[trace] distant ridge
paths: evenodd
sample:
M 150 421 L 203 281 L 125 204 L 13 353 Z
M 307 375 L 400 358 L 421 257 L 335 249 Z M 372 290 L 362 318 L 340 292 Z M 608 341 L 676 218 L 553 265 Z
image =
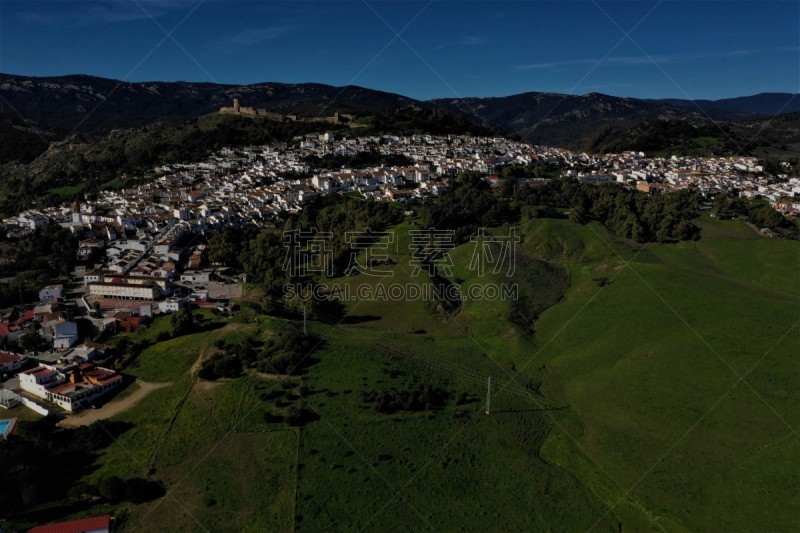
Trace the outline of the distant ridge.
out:
M 36 77 L 0 74 L 0 101 L 5 112 L 17 122 L 29 122 L 47 130 L 70 132 L 76 129 L 97 137 L 115 129 L 147 126 L 155 122 L 184 121 L 217 111 L 220 107 L 230 105 L 233 97 L 238 95 L 243 105 L 284 113 L 295 113 L 302 116 L 328 116 L 334 112 L 360 114 L 369 114 L 411 106 L 446 109 L 458 113 L 479 125 L 491 128 L 499 133 L 538 143 L 579 148 L 608 129 L 624 129 L 651 120 L 727 121 L 755 119 L 781 112 L 800 112 L 800 95 L 784 93 L 769 93 L 719 100 L 647 100 L 592 93 L 580 96 L 538 92 L 529 92 L 510 96 L 479 98 L 450 98 L 421 101 L 398 94 L 354 86 L 337 87 L 315 83 L 292 84 L 267 82 L 245 85 L 216 84 L 205 82 L 128 82 L 86 75 Z
M 720 110 L 761 115 L 771 115 L 800 112 L 800 93 L 760 93 L 755 95 L 715 100 L 662 99 L 657 101 L 688 108 L 699 108 L 710 111 Z

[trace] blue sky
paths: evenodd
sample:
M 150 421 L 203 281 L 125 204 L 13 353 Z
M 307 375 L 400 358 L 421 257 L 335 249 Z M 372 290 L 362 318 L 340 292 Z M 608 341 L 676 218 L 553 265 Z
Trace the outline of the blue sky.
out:
M 546 2 L 533 0 L 513 1 L 435 0 L 392 2 L 383 0 L 333 1 L 112 0 L 88 2 L 76 0 L 0 0 L 0 72 L 38 76 L 79 73 L 136 81 L 175 80 L 251 83 L 264 81 L 354 84 L 424 99 L 442 97 L 499 96 L 528 91 L 542 91 L 581 94 L 592 92 L 644 98 L 720 98 L 766 92 L 800 92 L 800 2 L 796 1 L 570 1 Z

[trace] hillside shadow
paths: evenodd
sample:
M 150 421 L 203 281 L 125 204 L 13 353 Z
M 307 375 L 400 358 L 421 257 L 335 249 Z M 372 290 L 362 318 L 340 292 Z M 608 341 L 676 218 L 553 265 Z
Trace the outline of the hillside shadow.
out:
M 383 316 L 373 315 L 347 315 L 341 319 L 340 324 L 356 324 L 375 321 L 381 320 Z

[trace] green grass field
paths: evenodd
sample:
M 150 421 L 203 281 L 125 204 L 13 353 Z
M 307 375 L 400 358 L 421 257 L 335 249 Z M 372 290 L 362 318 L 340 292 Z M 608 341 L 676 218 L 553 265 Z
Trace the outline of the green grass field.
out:
M 562 422 L 572 435 L 553 431 L 543 448 L 544 457 L 573 471 L 616 509 L 615 502 L 640 508 L 666 529 L 789 530 L 796 524 L 800 472 L 791 466 L 799 457 L 798 437 L 792 425 L 800 415 L 796 385 L 800 376 L 797 321 L 800 316 L 800 289 L 797 269 L 800 253 L 797 243 L 757 238 L 748 227 L 738 223 L 702 220 L 705 239 L 666 246 L 649 246 L 631 258 L 628 250 L 609 253 L 607 273 L 613 282 L 605 288 L 593 287 L 589 279 L 593 262 L 572 262 L 573 284 L 564 302 L 546 312 L 539 324 L 539 349 L 523 372 L 544 382 L 543 393 L 571 405 Z M 611 242 L 599 230 L 592 240 Z
M 552 427 L 542 407 L 517 387 L 495 394 L 495 413 L 487 417 L 483 412 L 484 377 L 499 370 L 466 339 L 456 348 L 453 344 L 413 338 L 408 334 L 375 335 L 351 327 L 333 337 L 307 379 L 314 393 L 308 403 L 321 418 L 303 429 L 297 518 L 300 529 L 314 531 L 338 529 L 380 531 L 389 528 L 400 531 L 461 529 L 533 530 L 556 526 L 568 530 L 587 529 L 604 507 L 568 472 L 539 458 L 537 449 Z M 451 401 L 443 410 L 418 413 L 379 414 L 360 397 L 362 392 L 395 388 L 402 390 L 425 384 L 447 390 L 453 398 L 465 392 L 470 401 L 460 407 Z M 603 522 L 604 528 L 614 527 L 613 516 Z
M 357 303 L 351 306 L 353 313 L 381 318 L 361 324 L 360 329 L 372 328 L 379 336 L 375 352 L 385 352 L 387 341 L 395 350 L 440 364 L 421 375 L 455 378 L 460 370 L 505 379 L 519 370 L 515 383 L 540 385 L 544 404 L 568 407 L 551 411 L 537 424 L 548 432 L 537 454 L 554 467 L 558 476 L 574 476 L 582 483 L 576 491 L 587 491 L 605 506 L 595 517 L 598 527 L 615 522 L 637 529 L 794 529 L 798 500 L 800 444 L 792 424 L 800 415 L 797 386 L 800 376 L 797 354 L 800 311 L 800 248 L 793 242 L 761 238 L 743 223 L 700 219 L 703 240 L 672 245 L 638 245 L 614 238 L 598 225 L 579 226 L 567 221 L 539 220 L 526 223 L 524 252 L 565 266 L 572 282 L 563 300 L 541 316 L 533 340 L 515 334 L 499 302 L 467 302 L 456 318 L 437 322 L 418 304 Z M 344 437 L 349 440 L 375 427 L 370 421 L 350 430 L 354 420 L 343 415 Z M 504 514 L 506 527 L 528 527 L 530 515 L 520 508 L 517 514 Z M 553 528 L 578 528 L 553 510 L 543 519 Z M 394 433 L 388 441 L 407 440 L 425 448 L 419 431 Z M 453 251 L 454 263 L 467 265 L 471 250 L 466 246 Z M 316 509 L 312 529 L 336 525 Z M 446 506 L 443 501 L 417 487 L 411 495 Z M 365 443 L 364 457 L 372 457 L 382 445 L 380 440 Z M 510 494 L 495 488 L 494 505 L 513 500 Z M 483 397 L 477 374 L 470 381 L 472 394 Z M 435 512 L 426 517 L 436 529 L 446 527 Z M 316 368 L 327 381 L 336 373 L 322 365 Z M 378 524 L 396 523 L 392 508 Z M 601 275 L 612 280 L 602 288 L 591 280 Z M 534 402 L 514 396 L 520 410 Z M 469 273 L 462 268 L 454 275 L 470 283 Z M 432 484 L 441 480 L 440 472 L 425 476 Z M 428 336 L 409 333 L 419 328 L 435 334 Z M 331 428 L 320 441 L 334 438 Z M 464 523 L 482 524 L 475 516 Z M 348 283 L 369 282 L 359 276 Z M 356 379 L 348 385 L 358 391 Z M 403 268 L 395 277 L 404 280 Z
M 167 496 L 146 504 L 122 506 L 129 511 L 124 530 L 380 531 L 453 530 L 796 530 L 800 502 L 800 442 L 794 426 L 800 416 L 798 343 L 800 310 L 800 246 L 795 242 L 761 238 L 743 223 L 702 218 L 702 240 L 666 245 L 640 245 L 614 238 L 597 224 L 583 226 L 564 220 L 528 220 L 521 227 L 520 260 L 543 260 L 565 269 L 570 286 L 536 321 L 532 338 L 508 321 L 508 302 L 471 300 L 453 317 L 436 316 L 424 302 L 355 301 L 348 304 L 349 322 L 336 326 L 312 321 L 310 328 L 322 341 L 307 372 L 283 388 L 277 381 L 251 376 L 211 383 L 195 379 L 198 358 L 209 356 L 215 340 L 267 339 L 286 322 L 244 311 L 221 328 L 161 342 L 144 350 L 129 372 L 144 381 L 170 382 L 115 419 L 133 425 L 100 455 L 89 482 L 114 474 L 125 478 L 150 474 L 165 484 Z M 422 411 L 379 412 L 361 394 L 411 390 L 424 385 L 447 392 L 445 405 Z M 361 275 L 336 281 L 347 285 L 428 282 L 411 276 L 405 232 L 414 221 L 398 226 L 391 280 Z M 454 277 L 463 285 L 505 281 L 503 274 L 481 278 L 467 267 L 473 250 L 469 244 L 453 249 Z M 298 429 L 273 420 L 302 394 L 313 419 Z M 550 301 L 555 293 L 552 279 L 520 278 L 536 302 Z M 483 413 L 488 376 L 493 377 L 492 414 Z M 142 335 L 158 335 L 159 321 Z M 610 282 L 601 288 L 594 280 L 600 276 Z
M 75 197 L 84 191 L 86 187 L 86 183 L 79 183 L 74 185 L 64 186 L 50 189 L 49 193 L 61 198 L 68 199 Z

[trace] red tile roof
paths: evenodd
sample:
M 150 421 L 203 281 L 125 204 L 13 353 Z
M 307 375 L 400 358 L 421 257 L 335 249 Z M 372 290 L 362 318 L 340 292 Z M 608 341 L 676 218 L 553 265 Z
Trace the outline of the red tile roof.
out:
M 4 351 L 0 351 L 0 364 L 4 364 L 16 362 L 23 360 L 23 356 L 16 354 Z
M 71 521 L 39 526 L 30 529 L 27 533 L 81 533 L 89 531 L 93 531 L 105 528 L 110 529 L 111 515 L 100 516 Z
M 43 366 L 39 366 L 28 370 L 22 373 L 29 375 L 34 375 L 42 373 L 46 373 L 55 372 L 55 371 L 47 367 Z

